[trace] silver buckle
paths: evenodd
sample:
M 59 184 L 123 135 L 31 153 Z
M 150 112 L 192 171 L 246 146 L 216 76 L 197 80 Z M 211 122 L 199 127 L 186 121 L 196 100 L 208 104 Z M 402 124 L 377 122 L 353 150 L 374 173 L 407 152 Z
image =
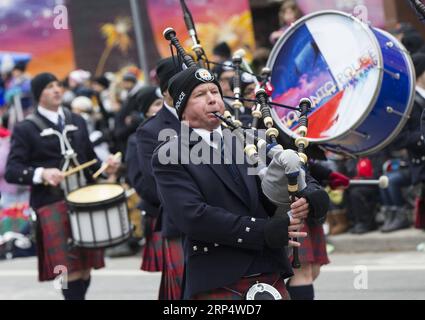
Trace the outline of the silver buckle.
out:
M 257 283 L 250 287 L 246 295 L 246 300 L 282 300 L 282 297 L 278 290 L 272 286 L 268 284 L 264 283 Z M 266 295 L 263 294 L 265 293 L 269 295 L 270 299 L 267 299 Z M 259 295 L 257 297 L 257 294 L 261 294 Z

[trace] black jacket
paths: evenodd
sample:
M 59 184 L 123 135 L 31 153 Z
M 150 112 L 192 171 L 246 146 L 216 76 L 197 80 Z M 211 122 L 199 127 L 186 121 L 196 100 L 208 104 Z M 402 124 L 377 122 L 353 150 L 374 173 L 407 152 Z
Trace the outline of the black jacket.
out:
M 130 135 L 135 132 L 138 127 L 143 120 L 138 109 L 139 108 L 137 96 L 138 90 L 130 96 L 127 99 L 123 104 L 121 109 L 116 113 L 115 118 L 114 136 L 116 151 L 120 151 L 125 155 L 127 144 L 127 142 Z M 127 117 L 131 117 L 131 121 L 128 125 L 125 121 Z M 134 88 L 135 91 L 138 88 Z
M 425 181 L 425 145 L 424 136 L 421 130 L 421 117 L 425 108 L 425 99 L 420 94 L 416 92 L 415 100 L 414 102 L 412 111 L 409 119 L 398 136 L 392 143 L 393 148 L 400 149 L 407 149 L 409 156 L 409 164 L 411 172 L 412 184 L 415 184 L 421 181 Z
M 159 197 L 151 163 L 153 154 L 156 147 L 164 141 L 159 141 L 159 134 L 164 129 L 170 129 L 175 131 L 175 134 L 178 134 L 180 130 L 180 121 L 164 106 L 155 116 L 150 118 L 137 128 L 135 141 L 137 146 L 137 154 L 138 168 L 140 171 L 140 179 L 136 190 L 143 200 L 142 205 L 150 216 L 159 216 L 158 224 L 164 237 L 176 237 L 181 235 L 180 232 L 168 217 L 168 215 L 161 203 Z M 128 173 L 134 176 L 135 173 Z
M 237 169 L 243 181 L 243 185 L 236 183 L 224 165 L 216 164 L 162 164 L 160 160 L 161 149 L 180 150 L 186 146 L 190 149 L 199 143 L 206 143 L 200 140 L 187 143 L 179 136 L 159 146 L 155 151 L 152 162 L 159 193 L 164 210 L 171 213 L 170 217 L 185 236 L 184 248 L 186 272 L 185 299 L 198 293 L 207 291 L 234 283 L 247 274 L 275 272 L 281 273 L 284 278 L 293 275 L 285 249 L 271 249 L 266 246 L 264 236 L 265 225 L 277 209 L 263 194 L 258 176 L 247 174 L 247 164 L 237 164 Z M 319 210 L 316 203 L 312 206 Z

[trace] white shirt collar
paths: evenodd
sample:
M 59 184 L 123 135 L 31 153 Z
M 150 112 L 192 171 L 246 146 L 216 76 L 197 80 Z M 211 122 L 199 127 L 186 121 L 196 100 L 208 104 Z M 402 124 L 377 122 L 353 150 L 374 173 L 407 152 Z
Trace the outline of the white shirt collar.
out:
M 211 131 L 205 129 L 199 128 L 194 128 L 193 130 L 209 145 L 216 149 L 218 148 L 217 142 L 212 142 L 210 138 Z M 218 126 L 217 128 L 212 131 L 215 132 L 219 134 L 222 138 L 223 135 L 221 126 Z
M 179 119 L 176 109 L 170 106 L 164 101 L 164 105 L 168 110 L 169 111 L 178 119 Z
M 63 120 L 65 120 L 65 116 L 62 108 L 60 105 L 57 112 L 49 110 L 39 105 L 37 108 L 37 111 L 43 116 L 53 123 L 56 124 L 58 123 L 58 118 L 59 114 L 61 116 Z
M 425 89 L 421 87 L 417 86 L 416 85 L 416 90 L 425 100 Z

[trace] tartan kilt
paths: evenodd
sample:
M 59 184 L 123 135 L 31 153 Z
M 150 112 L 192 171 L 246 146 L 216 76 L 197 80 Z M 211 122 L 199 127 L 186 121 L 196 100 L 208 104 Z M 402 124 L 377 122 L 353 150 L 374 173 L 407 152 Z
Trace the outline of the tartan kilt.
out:
M 425 229 L 425 201 L 423 197 L 417 197 L 415 203 L 414 214 L 415 220 L 414 224 L 415 228 L 420 229 Z
M 220 288 L 214 289 L 208 292 L 197 294 L 190 299 L 193 300 L 245 300 L 245 296 L 250 287 L 258 282 L 262 283 L 266 283 L 273 286 L 277 290 L 278 290 L 282 297 L 282 300 L 290 300 L 289 293 L 288 295 L 283 277 L 277 273 L 269 273 L 267 274 L 262 274 L 258 276 L 254 277 L 241 278 L 239 281 L 229 286 Z
M 163 238 L 163 268 L 159 292 L 159 300 L 178 300 L 182 299 L 182 288 L 184 272 L 184 255 L 182 243 L 182 240 L 179 236 L 174 238 Z
M 104 251 L 101 249 L 86 249 L 70 245 L 68 240 L 72 238 L 67 205 L 64 200 L 37 209 L 37 219 L 36 242 L 38 261 L 39 281 L 46 281 L 53 280 L 61 274 L 62 270 L 55 273 L 55 267 L 60 266 L 66 266 L 68 274 L 73 272 L 85 270 L 93 268 L 98 269 L 104 267 Z
M 301 265 L 306 264 L 313 264 L 324 265 L 330 262 L 328 258 L 326 247 L 326 241 L 322 225 L 318 225 L 312 226 L 305 223 L 303 227 L 300 231 L 303 232 L 307 232 L 307 238 L 299 238 L 298 241 L 302 244 L 299 248 L 299 258 Z M 292 263 L 292 255 L 290 259 Z
M 141 270 L 151 272 L 155 272 L 162 271 L 163 262 L 162 251 L 162 236 L 161 232 L 155 232 L 155 226 L 158 218 L 147 217 L 146 225 L 147 231 L 145 232 L 146 236 L 146 241 L 142 255 L 142 259 Z

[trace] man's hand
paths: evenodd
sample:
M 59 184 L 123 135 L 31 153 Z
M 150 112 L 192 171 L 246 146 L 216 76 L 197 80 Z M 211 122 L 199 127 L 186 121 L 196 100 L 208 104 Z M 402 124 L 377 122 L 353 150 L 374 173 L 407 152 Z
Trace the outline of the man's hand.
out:
M 293 203 L 291 205 L 292 218 L 297 219 L 306 219 L 308 215 L 309 209 L 309 205 L 306 199 L 304 198 L 296 198 L 296 201 Z
M 47 184 L 53 186 L 57 186 L 62 182 L 64 178 L 64 174 L 59 169 L 55 168 L 44 168 L 42 174 L 42 178 L 46 185 Z
M 121 163 L 120 158 L 118 158 L 113 155 L 109 155 L 109 156 L 106 161 L 107 166 L 108 165 L 106 170 L 105 171 L 109 176 L 114 175 L 116 174 L 119 168 Z
M 130 126 L 131 125 L 133 121 L 133 117 L 130 115 L 126 117 L 125 117 L 124 121 L 126 125 L 126 126 Z
M 307 233 L 305 232 L 301 232 L 297 231 L 300 230 L 303 226 L 302 221 L 299 219 L 295 218 L 291 218 L 289 227 L 288 228 L 288 232 L 289 238 L 303 238 L 307 237 Z M 292 240 L 288 240 L 288 246 L 291 247 L 300 247 L 300 242 Z

